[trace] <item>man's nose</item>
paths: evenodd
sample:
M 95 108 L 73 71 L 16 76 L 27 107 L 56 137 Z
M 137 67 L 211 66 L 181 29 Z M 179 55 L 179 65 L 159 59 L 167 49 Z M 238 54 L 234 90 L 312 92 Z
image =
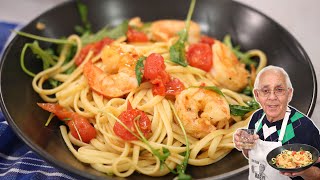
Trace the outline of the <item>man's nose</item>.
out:
M 271 91 L 268 97 L 268 99 L 274 100 L 272 99 L 277 99 L 279 97 L 276 96 L 274 91 Z

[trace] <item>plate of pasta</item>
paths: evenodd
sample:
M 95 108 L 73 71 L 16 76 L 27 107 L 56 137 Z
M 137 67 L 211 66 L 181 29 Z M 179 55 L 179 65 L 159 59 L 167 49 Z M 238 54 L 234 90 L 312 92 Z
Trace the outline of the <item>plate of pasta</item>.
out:
M 233 1 L 192 0 L 188 1 L 109 0 L 67 1 L 66 2 L 42 14 L 20 30 L 5 51 L 1 63 L 1 108 L 9 124 L 21 139 L 36 152 L 50 163 L 81 178 L 96 179 L 116 179 L 120 177 L 134 179 L 174 178 L 215 179 L 228 178 L 248 169 L 247 161 L 240 152 L 234 150 L 233 134 L 237 128 L 246 127 L 252 113 L 260 107 L 251 94 L 256 74 L 265 66 L 270 64 L 283 67 L 291 77 L 296 94 L 291 102 L 297 108 L 307 115 L 311 115 L 314 107 L 317 89 L 313 67 L 306 53 L 292 35 L 271 19 L 254 9 Z M 297 71 L 305 74 L 302 78 Z
M 269 165 L 278 170 L 284 172 L 298 172 L 306 169 L 313 165 L 318 159 L 319 157 L 319 151 L 315 148 L 309 145 L 303 144 L 289 144 L 287 145 L 281 146 L 274 149 L 270 152 L 268 153 L 267 157 L 267 161 Z

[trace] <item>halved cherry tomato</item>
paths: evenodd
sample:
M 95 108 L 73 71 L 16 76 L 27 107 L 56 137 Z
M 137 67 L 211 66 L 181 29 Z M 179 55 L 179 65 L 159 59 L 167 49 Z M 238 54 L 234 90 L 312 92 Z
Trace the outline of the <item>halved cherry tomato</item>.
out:
M 292 151 L 292 153 L 290 154 L 295 155 L 296 153 L 296 151 Z
M 64 121 L 66 119 L 70 118 L 74 112 L 68 110 L 57 104 L 53 103 L 37 103 L 37 105 L 41 107 L 43 109 L 50 112 L 55 114 L 59 119 Z
M 41 108 L 55 114 L 59 119 L 65 122 L 68 126 L 73 137 L 80 140 L 81 136 L 81 140 L 86 143 L 89 143 L 91 139 L 95 138 L 96 136 L 96 132 L 95 128 L 91 125 L 87 119 L 81 116 L 74 112 L 68 110 L 58 104 L 50 103 L 37 103 Z M 78 132 L 80 136 L 79 138 Z
M 92 43 L 88 44 L 84 47 L 81 49 L 80 54 L 76 57 L 75 62 L 76 65 L 78 66 L 82 63 L 89 52 L 89 51 L 93 51 L 93 55 L 97 55 L 102 49 L 105 45 L 107 45 L 111 44 L 114 40 L 107 37 L 97 42 Z
M 300 154 L 304 154 L 306 152 L 304 151 L 300 151 Z
M 88 143 L 93 139 L 96 137 L 96 132 L 95 128 L 91 125 L 87 119 L 82 116 L 78 115 L 79 114 L 74 113 L 71 118 L 71 120 L 67 121 L 67 124 L 73 137 L 80 140 L 78 133 L 79 133 L 82 141 L 86 143 Z
M 183 83 L 178 79 L 177 78 L 173 78 L 165 85 L 166 87 L 166 95 L 172 95 L 174 96 L 178 94 L 185 89 L 185 87 Z
M 118 118 L 120 119 L 123 124 L 135 134 L 139 137 L 140 137 L 137 129 L 134 124 L 134 121 L 136 117 L 140 115 L 140 117 L 136 122 L 138 127 L 145 137 L 149 136 L 151 132 L 151 122 L 147 115 L 142 111 L 137 109 L 132 109 L 130 102 L 129 103 L 128 101 L 127 110 L 121 113 Z M 124 127 L 118 122 L 116 122 L 113 128 L 115 134 L 124 140 L 128 141 L 133 140 L 139 139 L 135 136 Z
M 208 72 L 212 68 L 213 62 L 213 55 L 211 47 L 207 44 L 203 43 L 198 43 L 194 44 L 191 44 L 187 52 L 187 60 L 191 66 L 196 67 L 203 70 Z
M 138 31 L 132 28 L 128 28 L 127 35 L 128 42 L 148 42 L 148 38 L 146 34 L 143 32 Z
M 200 40 L 201 43 L 205 43 L 210 45 L 211 46 L 214 44 L 215 40 L 215 39 L 208 36 L 203 35 Z

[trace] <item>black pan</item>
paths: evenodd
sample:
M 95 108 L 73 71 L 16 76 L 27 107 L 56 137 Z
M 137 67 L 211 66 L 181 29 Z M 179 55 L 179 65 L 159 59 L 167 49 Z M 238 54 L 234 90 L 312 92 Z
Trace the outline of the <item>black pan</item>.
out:
M 241 50 L 258 49 L 264 50 L 269 60 L 267 63 L 282 67 L 288 72 L 295 90 L 291 105 L 307 115 L 311 115 L 315 104 L 317 90 L 316 79 L 313 67 L 305 51 L 292 35 L 271 19 L 256 10 L 236 2 L 225 0 L 198 0 L 195 9 L 193 20 L 200 23 L 204 33 L 221 40 L 226 34 L 230 34 L 234 43 L 241 45 Z M 65 145 L 58 129 L 58 122 L 54 121 L 49 127 L 44 126 L 47 113 L 37 107 L 36 103 L 41 101 L 40 97 L 34 92 L 31 86 L 32 79 L 20 69 L 19 60 L 21 50 L 24 44 L 33 40 L 19 36 L 14 38 L 7 48 L 1 62 L 1 95 L 1 108 L 9 124 L 20 138 L 38 154 L 57 167 L 82 177 L 93 179 L 112 178 L 98 172 L 74 158 Z M 143 21 L 149 21 L 166 18 L 185 19 L 190 1 L 181 0 L 91 0 L 85 1 L 89 9 L 89 19 L 95 31 L 108 24 L 115 25 L 126 19 L 139 15 Z M 74 0 L 60 5 L 44 13 L 25 26 L 22 31 L 43 36 L 57 38 L 68 35 L 74 32 L 74 26 L 82 23 Z M 233 150 L 230 154 L 215 164 L 202 167 L 188 167 L 187 172 L 195 178 L 210 178 L 214 179 L 230 177 L 248 169 L 248 162 L 239 151 Z M 34 71 L 38 71 L 42 68 L 40 61 L 34 60 L 29 66 Z M 36 29 L 36 25 L 39 21 L 47 25 L 43 32 Z M 146 176 L 135 174 L 129 179 L 153 179 Z M 40 43 L 42 47 L 51 46 L 47 43 Z M 173 175 L 162 177 L 171 179 Z M 26 59 L 32 56 L 28 53 Z
M 315 148 L 312 146 L 304 144 L 288 144 L 276 148 L 269 152 L 266 158 L 269 165 L 274 168 L 282 172 L 297 172 L 302 171 L 312 166 L 318 160 L 319 156 L 319 151 Z M 306 166 L 298 168 L 290 168 L 292 169 L 285 168 L 281 168 L 272 163 L 271 159 L 274 158 L 284 150 L 297 151 L 299 151 L 301 149 L 305 151 L 309 151 L 312 155 L 312 160 L 314 161 L 310 164 Z

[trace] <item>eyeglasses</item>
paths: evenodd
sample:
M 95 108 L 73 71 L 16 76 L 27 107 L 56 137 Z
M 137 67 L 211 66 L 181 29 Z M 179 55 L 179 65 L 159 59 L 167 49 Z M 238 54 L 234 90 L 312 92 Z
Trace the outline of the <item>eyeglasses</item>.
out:
M 259 91 L 262 96 L 267 97 L 272 93 L 270 92 L 275 92 L 273 93 L 277 96 L 281 96 L 285 95 L 286 92 L 288 88 L 287 89 L 285 88 L 275 88 L 274 90 L 266 89 L 260 89 Z

